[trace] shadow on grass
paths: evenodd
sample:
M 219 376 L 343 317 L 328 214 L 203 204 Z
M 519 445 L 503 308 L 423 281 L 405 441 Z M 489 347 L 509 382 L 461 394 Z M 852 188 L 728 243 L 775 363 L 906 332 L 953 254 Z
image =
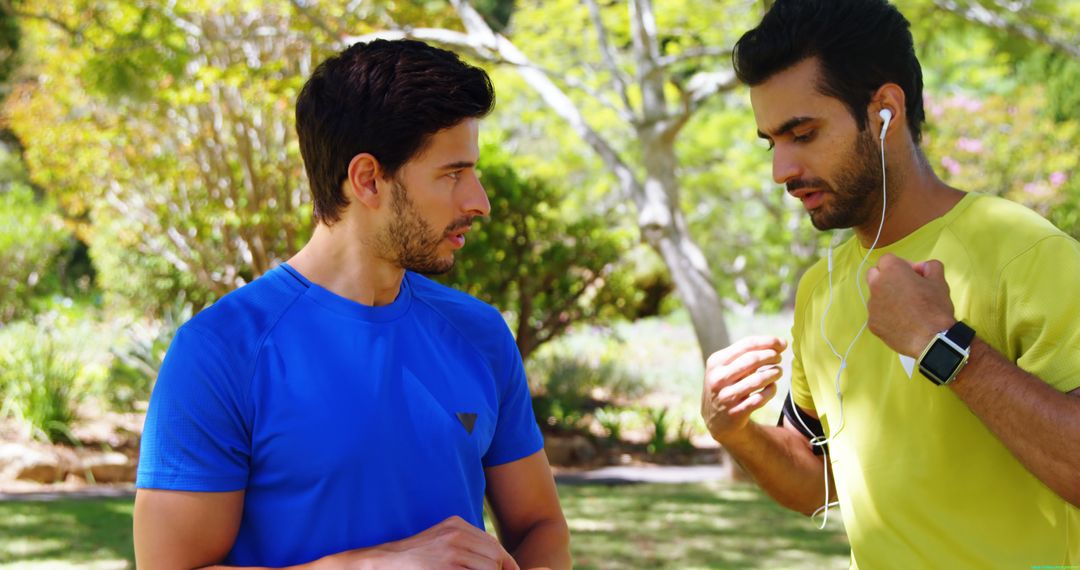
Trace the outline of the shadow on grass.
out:
M 712 483 L 679 485 L 564 486 L 560 488 L 563 506 L 571 528 L 576 567 L 585 569 L 638 568 L 846 568 L 849 561 L 849 547 L 841 525 L 833 522 L 823 531 L 817 529 L 817 523 L 780 507 L 754 486 L 744 484 Z
M 831 521 L 825 531 L 819 531 L 815 522 L 779 507 L 753 485 L 716 482 L 699 484 L 562 485 L 558 489 L 571 530 L 575 567 L 583 570 L 676 568 L 803 569 L 847 568 L 849 548 L 840 523 Z M 132 498 L 117 499 L 67 500 L 51 502 L 0 502 L 0 565 L 8 567 L 121 568 L 134 566 L 131 533 Z
M 133 498 L 109 499 L 64 500 L 43 502 L 0 502 L 0 564 L 13 564 L 18 567 L 35 562 L 62 562 L 66 564 L 104 564 L 110 567 L 123 567 L 124 561 L 130 567 L 135 567 L 131 531 Z

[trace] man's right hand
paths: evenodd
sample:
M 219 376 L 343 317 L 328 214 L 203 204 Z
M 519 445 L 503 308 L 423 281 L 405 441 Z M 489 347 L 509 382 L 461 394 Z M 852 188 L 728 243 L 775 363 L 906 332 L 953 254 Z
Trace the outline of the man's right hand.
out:
M 775 382 L 782 376 L 781 354 L 787 346 L 784 340 L 770 336 L 746 337 L 711 355 L 706 364 L 701 412 L 712 437 L 722 443 L 745 428 L 750 420 L 750 415 L 770 400 L 776 393 Z
M 341 568 L 365 567 L 411 570 L 435 569 L 504 570 L 519 570 L 519 566 L 501 545 L 495 537 L 473 526 L 458 516 L 452 516 L 414 536 L 359 552 L 344 553 L 337 562 L 342 562 Z

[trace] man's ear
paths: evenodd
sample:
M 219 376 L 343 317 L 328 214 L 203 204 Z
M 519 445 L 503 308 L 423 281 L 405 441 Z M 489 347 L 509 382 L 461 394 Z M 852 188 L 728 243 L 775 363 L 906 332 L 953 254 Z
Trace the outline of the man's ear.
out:
M 348 166 L 348 176 L 344 190 L 348 192 L 350 202 L 354 200 L 371 208 L 378 208 L 381 196 L 377 181 L 382 177 L 382 169 L 377 159 L 369 153 L 360 153 L 353 157 Z
M 882 120 L 879 115 L 881 109 L 887 109 L 893 114 L 889 125 L 901 127 L 907 124 L 906 111 L 906 97 L 902 88 L 894 83 L 886 83 L 879 88 L 872 97 L 867 109 L 867 114 L 870 120 L 870 124 L 874 126 L 872 132 L 876 135 L 880 134 Z M 890 126 L 890 131 L 895 130 Z

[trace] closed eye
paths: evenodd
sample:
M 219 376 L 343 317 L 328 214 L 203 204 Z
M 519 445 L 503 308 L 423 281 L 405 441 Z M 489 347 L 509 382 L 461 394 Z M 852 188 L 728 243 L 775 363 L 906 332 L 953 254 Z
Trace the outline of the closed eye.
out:
M 793 141 L 797 143 L 806 143 L 812 140 L 816 134 L 816 131 L 812 130 L 802 135 L 793 135 Z

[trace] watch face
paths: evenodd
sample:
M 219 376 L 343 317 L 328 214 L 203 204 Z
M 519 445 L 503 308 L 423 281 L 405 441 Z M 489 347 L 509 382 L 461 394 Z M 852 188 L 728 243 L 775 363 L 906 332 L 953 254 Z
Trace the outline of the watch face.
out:
M 955 369 L 959 366 L 963 359 L 964 355 L 959 353 L 944 342 L 938 341 L 931 346 L 920 363 L 922 367 L 939 379 L 943 381 L 949 378 Z

